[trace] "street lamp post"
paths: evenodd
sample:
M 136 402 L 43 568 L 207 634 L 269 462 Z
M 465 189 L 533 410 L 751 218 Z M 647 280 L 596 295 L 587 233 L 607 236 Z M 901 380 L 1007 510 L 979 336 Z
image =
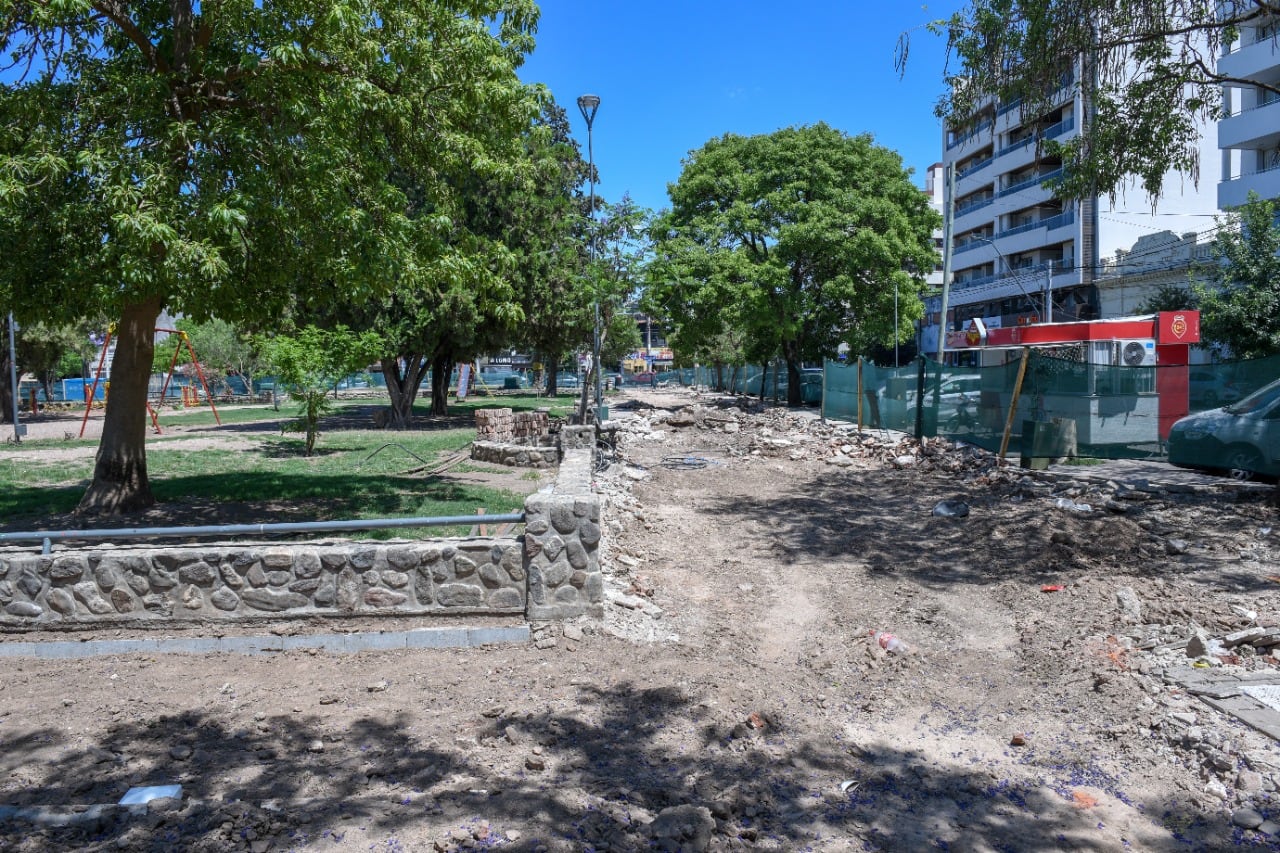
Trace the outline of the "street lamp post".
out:
M 595 209 L 594 194 L 594 166 L 592 134 L 594 119 L 601 101 L 598 95 L 585 94 L 578 97 L 577 103 L 587 126 L 588 134 L 589 169 L 589 206 L 590 226 L 588 244 L 590 261 L 594 267 L 596 238 L 594 220 Z M 593 340 L 593 367 L 595 371 L 596 408 L 595 413 L 596 422 L 599 423 L 603 407 L 603 384 L 601 359 L 601 322 L 599 296 L 597 291 L 593 296 L 594 305 Z
M 19 413 L 19 400 L 20 390 L 15 353 L 15 333 L 16 325 L 11 311 L 8 316 L 8 340 L 11 390 L 12 394 L 12 415 L 14 430 L 14 442 L 18 444 L 25 433 L 25 428 L 20 424 Z

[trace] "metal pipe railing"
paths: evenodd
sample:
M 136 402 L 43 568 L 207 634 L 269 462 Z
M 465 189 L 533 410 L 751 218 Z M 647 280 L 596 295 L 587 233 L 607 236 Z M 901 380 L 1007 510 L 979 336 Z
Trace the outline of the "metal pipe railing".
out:
M 0 543 L 36 541 L 43 543 L 43 554 L 51 554 L 53 541 L 205 536 L 231 536 L 261 534 L 326 532 L 393 528 L 515 523 L 523 522 L 526 516 L 522 512 L 505 514 L 369 519 L 334 521 L 269 523 L 137 528 L 114 528 L 0 533 Z

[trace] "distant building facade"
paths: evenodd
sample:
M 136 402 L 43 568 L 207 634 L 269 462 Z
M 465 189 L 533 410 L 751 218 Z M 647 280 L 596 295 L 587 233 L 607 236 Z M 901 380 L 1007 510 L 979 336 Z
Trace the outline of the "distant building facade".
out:
M 1213 241 L 1201 241 L 1199 235 L 1193 232 L 1179 235 L 1168 230 L 1139 238 L 1129 250 L 1121 251 L 1103 261 L 1096 280 L 1102 317 L 1107 318 L 1130 316 L 1141 312 L 1145 303 L 1165 288 L 1174 286 L 1189 292 L 1193 281 L 1206 281 L 1204 272 L 1213 261 Z

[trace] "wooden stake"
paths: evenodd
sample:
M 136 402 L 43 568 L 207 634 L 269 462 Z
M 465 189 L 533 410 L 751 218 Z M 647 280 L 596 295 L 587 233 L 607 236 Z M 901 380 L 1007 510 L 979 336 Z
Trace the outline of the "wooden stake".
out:
M 998 456 L 998 464 L 1004 464 L 1007 449 L 1011 434 L 1012 424 L 1016 411 L 1029 359 L 1030 347 L 1023 347 L 1022 358 L 1015 385 Z

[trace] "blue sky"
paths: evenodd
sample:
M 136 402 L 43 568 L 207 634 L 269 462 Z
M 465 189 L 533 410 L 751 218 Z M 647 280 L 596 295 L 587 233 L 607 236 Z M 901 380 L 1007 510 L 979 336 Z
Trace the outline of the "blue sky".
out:
M 928 21 L 947 17 L 965 4 L 956 0 L 929 4 L 846 0 L 692 0 L 625 3 L 614 0 L 543 0 L 536 49 L 519 73 L 526 82 L 543 82 L 568 113 L 585 155 L 587 132 L 575 102 L 579 94 L 594 93 L 603 99 L 594 123 L 595 160 L 601 179 L 596 191 L 611 202 L 627 191 L 638 204 L 655 210 L 670 206 L 665 187 L 679 178 L 682 158 L 712 138 L 730 132 L 747 136 L 820 121 L 851 134 L 871 132 L 877 143 L 897 151 L 922 188 L 927 167 L 942 158 L 941 125 L 932 110 L 943 89 L 945 42 L 921 29 Z M 1201 159 L 1199 191 L 1175 176 L 1170 178 L 1156 216 L 1140 191 L 1130 192 L 1102 215 L 1100 249 L 1105 256 L 1156 230 L 1203 231 L 1213 226 L 1219 165 L 1213 128 L 1209 128 Z M 894 67 L 895 44 L 903 31 L 911 31 L 911 54 L 904 77 Z
M 872 132 L 878 144 L 899 151 L 922 187 L 926 167 L 940 159 L 942 130 L 931 109 L 942 90 L 943 42 L 923 31 L 913 33 L 910 64 L 901 80 L 894 66 L 894 48 L 900 32 L 951 13 L 962 4 L 955 2 L 927 6 L 903 2 L 860 3 L 847 0 L 794 0 L 790 2 L 751 0 L 651 0 L 642 4 L 591 0 L 543 0 L 536 50 L 519 73 L 526 82 L 543 82 L 569 114 L 585 155 L 586 126 L 575 104 L 578 94 L 597 93 L 602 100 L 594 125 L 595 158 L 601 181 L 597 191 L 612 201 L 627 191 L 640 205 L 654 209 L 670 206 L 665 187 L 679 178 L 682 158 L 711 139 L 728 132 L 750 135 L 821 121 L 850 134 Z

